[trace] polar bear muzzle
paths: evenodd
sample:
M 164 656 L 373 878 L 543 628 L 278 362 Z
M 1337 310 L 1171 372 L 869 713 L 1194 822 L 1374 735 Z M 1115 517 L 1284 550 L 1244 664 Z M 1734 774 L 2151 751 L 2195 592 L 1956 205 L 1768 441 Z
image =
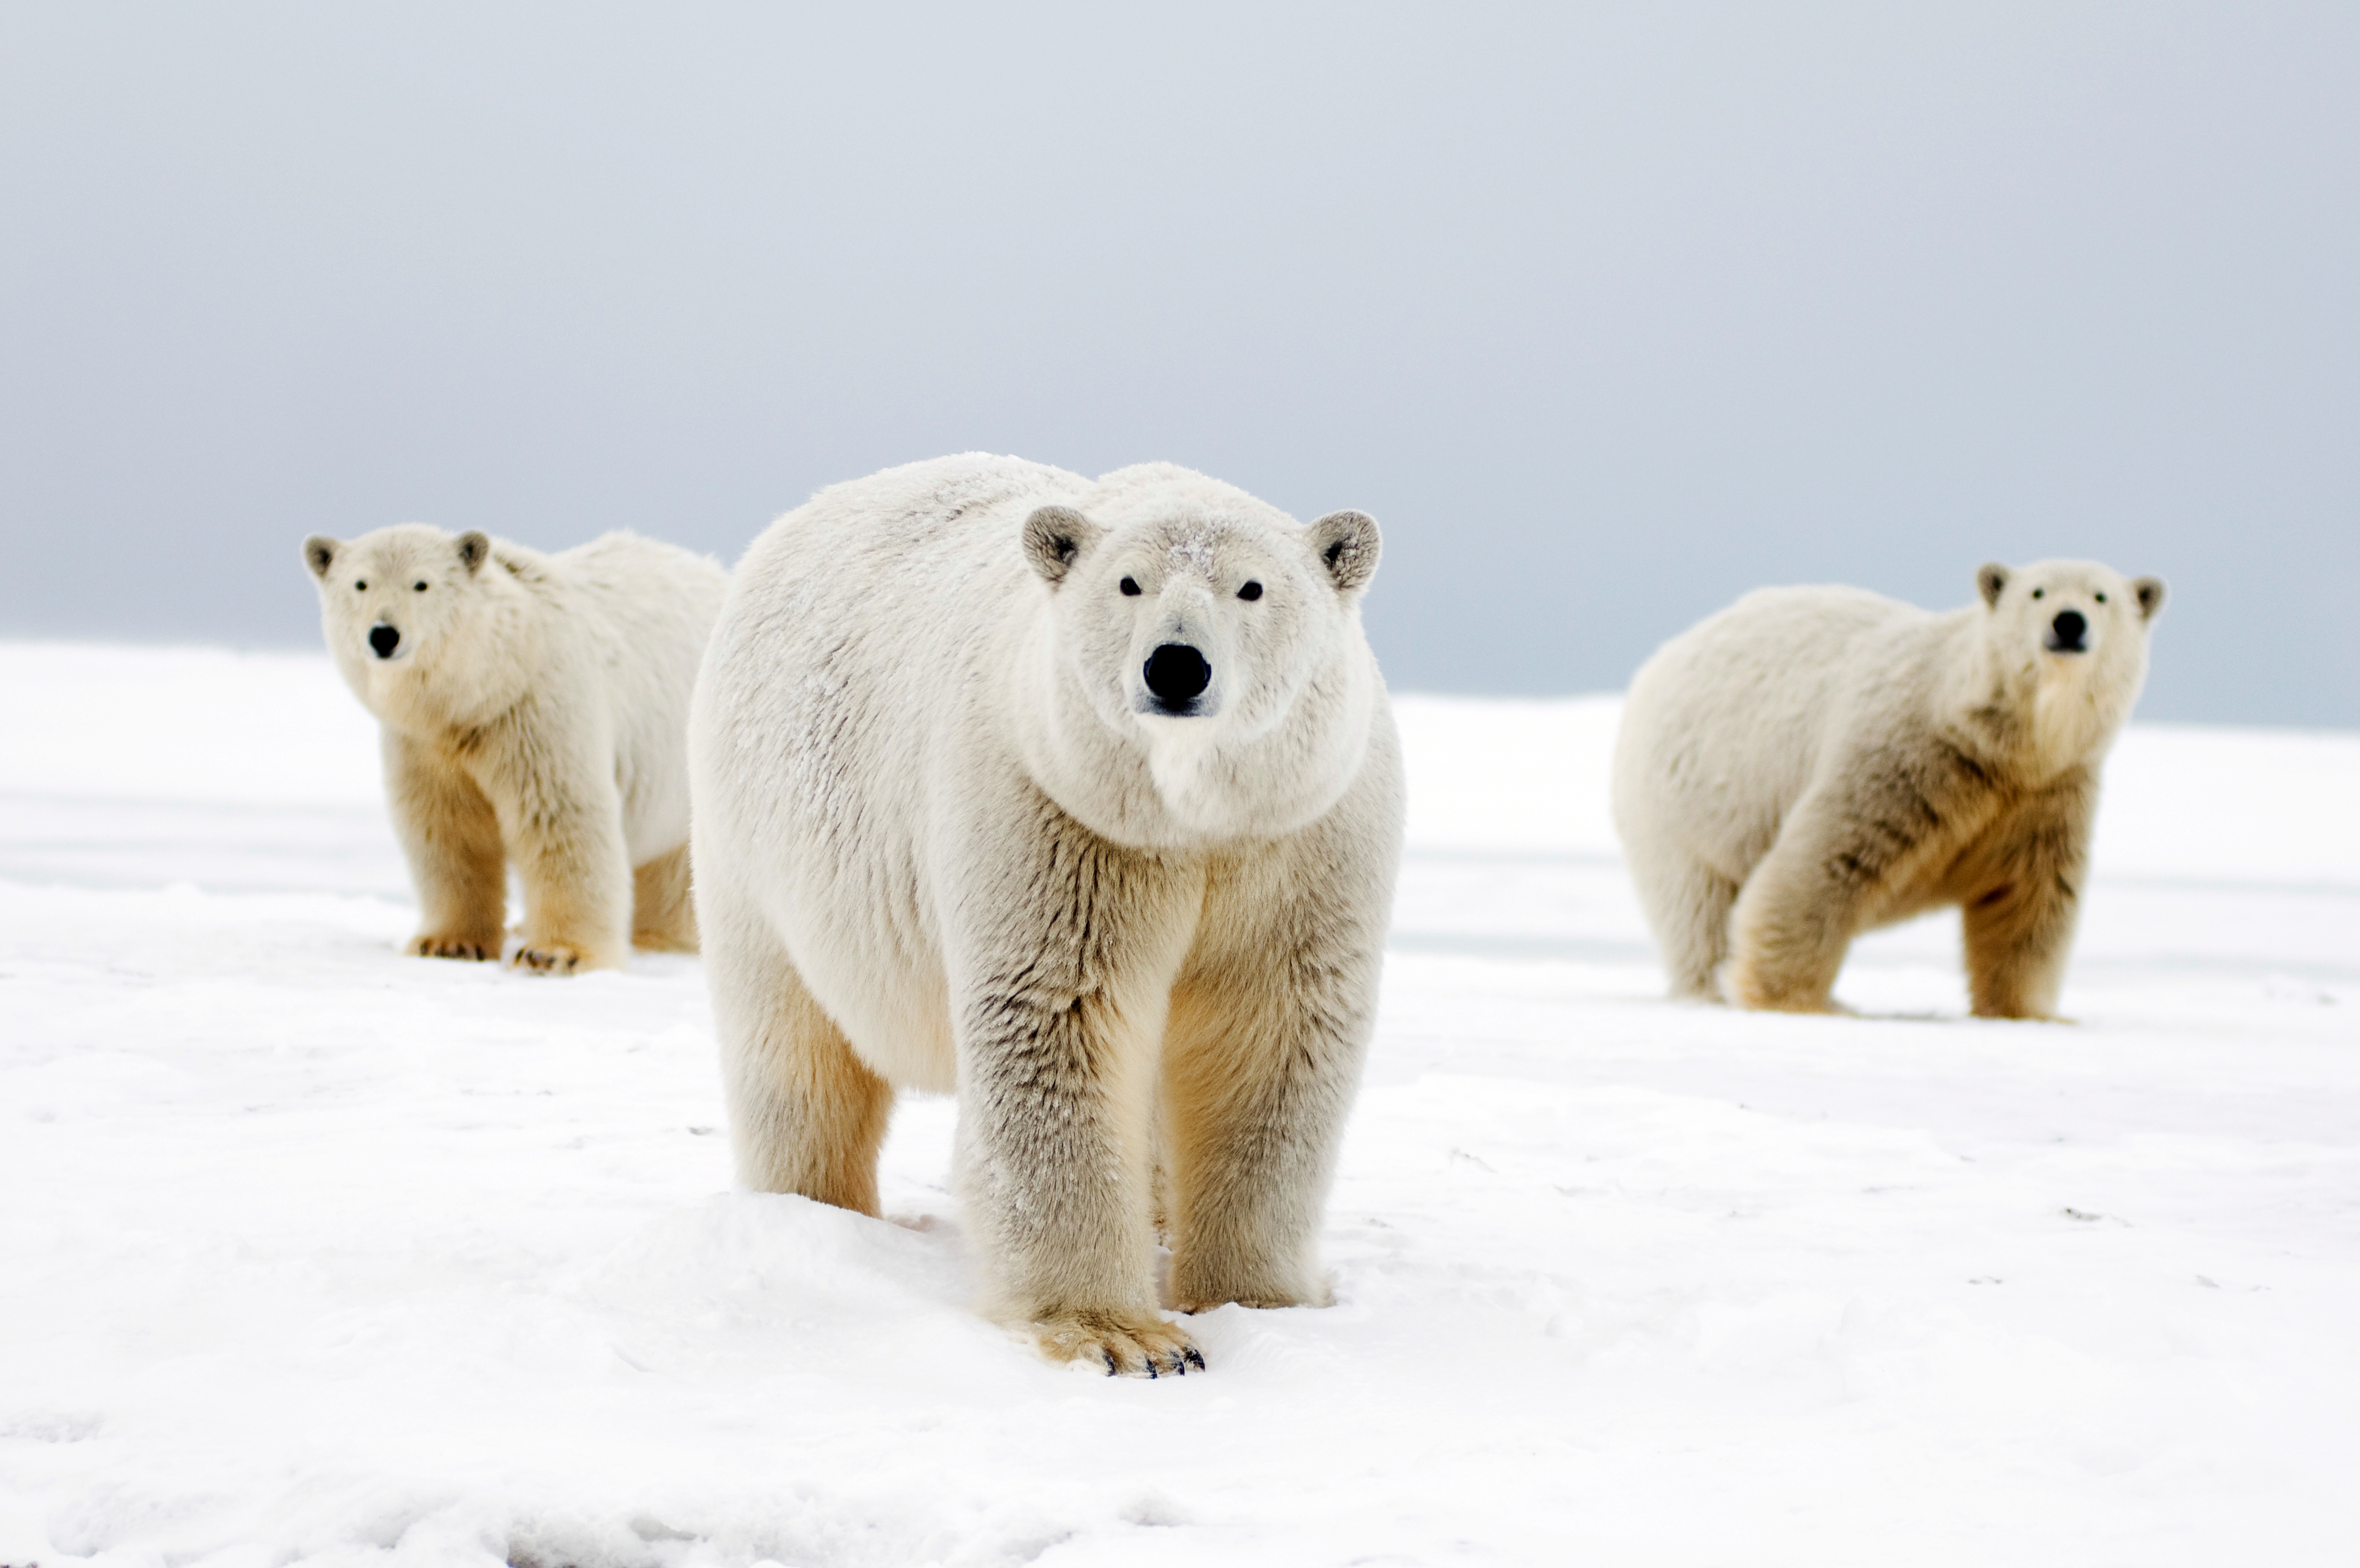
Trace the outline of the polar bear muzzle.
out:
M 2090 650 L 2085 640 L 2088 628 L 2087 619 L 2078 610 L 2067 609 L 2057 614 L 2053 620 L 2045 644 L 2050 652 L 2082 654 Z
M 394 657 L 401 642 L 401 634 L 398 629 L 381 621 L 372 626 L 367 635 L 367 641 L 373 652 L 379 660 L 389 660 Z

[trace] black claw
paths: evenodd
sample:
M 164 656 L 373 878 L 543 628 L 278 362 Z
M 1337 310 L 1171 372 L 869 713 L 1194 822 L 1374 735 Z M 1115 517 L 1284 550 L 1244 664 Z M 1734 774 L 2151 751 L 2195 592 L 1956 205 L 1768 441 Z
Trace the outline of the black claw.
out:
M 1200 1371 L 1205 1370 L 1207 1365 L 1201 1351 L 1192 1346 L 1183 1353 L 1187 1362 Z
M 1186 1373 L 1186 1363 L 1183 1353 L 1175 1351 L 1172 1354 L 1172 1369 L 1176 1376 L 1185 1376 Z
M 1101 1354 L 1107 1367 L 1107 1375 L 1110 1377 L 1118 1375 L 1118 1367 L 1116 1359 L 1111 1352 L 1102 1348 Z
M 1155 1379 L 1160 1376 L 1154 1355 L 1151 1353 L 1144 1353 L 1143 1356 L 1148 1376 L 1152 1379 Z

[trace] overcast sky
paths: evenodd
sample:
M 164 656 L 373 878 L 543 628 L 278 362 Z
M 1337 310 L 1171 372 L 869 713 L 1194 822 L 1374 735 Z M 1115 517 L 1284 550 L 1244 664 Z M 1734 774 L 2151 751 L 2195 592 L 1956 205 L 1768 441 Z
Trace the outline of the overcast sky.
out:
M 1229 479 L 1306 518 L 1350 505 L 1378 516 L 1387 543 L 1368 619 L 1395 689 L 1544 694 L 1614 689 L 1661 639 L 1755 585 L 1844 580 L 1933 606 L 1967 603 L 1978 563 L 2086 554 L 2171 581 L 2144 718 L 2360 725 L 2360 6 L 1977 4 L 1950 6 L 683 6 L 0 5 L 0 633 L 300 645 L 319 635 L 299 540 L 416 519 L 558 548 L 622 525 L 734 558 L 768 521 L 825 484 L 919 457 L 980 447 L 1091 472 L 1164 457 Z

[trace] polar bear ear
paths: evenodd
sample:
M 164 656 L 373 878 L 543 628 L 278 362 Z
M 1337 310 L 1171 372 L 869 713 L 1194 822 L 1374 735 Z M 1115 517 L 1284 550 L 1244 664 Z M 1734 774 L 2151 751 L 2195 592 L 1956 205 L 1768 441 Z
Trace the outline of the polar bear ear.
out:
M 1991 563 L 1984 565 L 1978 569 L 1976 579 L 1981 595 L 1987 607 L 1995 607 L 2010 577 L 2009 569 L 1998 564 Z
M 1381 554 L 1381 538 L 1376 520 L 1359 510 L 1339 510 L 1317 519 L 1307 531 L 1309 546 L 1339 593 L 1350 594 L 1365 587 L 1376 570 Z
M 341 547 L 339 541 L 325 535 L 312 535 L 304 540 L 303 550 L 305 561 L 315 576 L 323 579 L 332 568 L 337 553 Z
M 460 536 L 457 542 L 459 558 L 471 575 L 478 571 L 489 555 L 491 540 L 484 533 L 477 531 L 471 531 Z
M 2166 598 L 2166 585 L 2162 579 L 2153 576 L 2143 576 L 2134 580 L 2131 586 L 2140 608 L 2143 620 L 2151 620 L 2162 607 Z
M 1055 505 L 1037 509 L 1027 518 L 1023 531 L 1023 546 L 1028 561 L 1038 575 L 1054 587 L 1060 585 L 1073 565 L 1101 538 L 1105 531 L 1075 510 Z

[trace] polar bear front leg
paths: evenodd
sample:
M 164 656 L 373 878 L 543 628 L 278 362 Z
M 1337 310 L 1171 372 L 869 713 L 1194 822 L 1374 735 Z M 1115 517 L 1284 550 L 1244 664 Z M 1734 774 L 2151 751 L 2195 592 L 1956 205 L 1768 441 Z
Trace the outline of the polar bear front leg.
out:
M 632 887 L 617 799 L 610 813 L 592 806 L 553 815 L 520 835 L 517 856 L 526 906 L 520 945 L 511 959 L 517 968 L 555 975 L 624 965 L 628 948 L 628 932 Z
M 1022 972 L 1000 972 L 974 988 L 964 1012 L 958 1163 L 968 1223 L 978 1234 L 991 1282 L 994 1317 L 1028 1330 L 1051 1360 L 1102 1363 L 1109 1376 L 1179 1375 L 1205 1364 L 1191 1337 L 1158 1316 L 1153 1281 L 1143 1056 L 1118 1006 L 1105 996 L 1044 996 Z
M 978 1240 L 990 1283 L 991 1315 L 1024 1330 L 1051 1359 L 1102 1365 L 1109 1375 L 1170 1376 L 1205 1365 L 1192 1337 L 1158 1315 L 1153 1266 L 1151 1110 L 1165 1004 L 1201 899 L 1201 879 L 1097 840 L 1069 824 L 1054 842 L 1003 858 L 1002 874 L 963 908 L 977 923 L 958 940 L 952 992 L 959 1077 L 958 1169 L 967 1223 Z
M 1298 883 L 1264 865 L 1208 900 L 1199 953 L 1175 990 L 1165 1047 L 1164 1080 L 1172 1171 L 1172 1301 L 1183 1312 L 1204 1311 L 1232 1302 L 1257 1309 L 1328 1304 L 1332 1297 L 1316 1249 L 1328 1190 L 1373 1023 L 1387 904 L 1379 886 L 1366 898 L 1328 878 Z
M 496 737 L 480 774 L 494 791 L 510 858 L 519 869 L 525 906 L 521 945 L 511 960 L 520 970 L 559 974 L 623 966 L 628 958 L 633 888 L 610 745 L 563 723 L 556 712 L 528 707 L 511 716 Z
M 1342 1130 L 1356 1088 L 1370 1008 L 1360 996 L 1338 996 L 1335 972 L 1274 958 L 1273 983 L 1240 989 L 1189 986 L 1176 995 L 1166 1080 L 1171 1098 L 1173 1179 L 1171 1298 L 1177 1310 L 1194 1314 L 1232 1302 L 1252 1308 L 1326 1306 L 1332 1297 L 1317 1257 L 1317 1241 Z
M 2083 770 L 2077 770 L 2027 802 L 1998 826 L 1983 878 L 1965 897 L 1962 920 L 1972 1011 L 1977 1017 L 2054 1018 L 2078 918 L 2080 888 L 2085 877 L 2088 832 L 2096 804 L 2096 782 Z
M 410 866 L 421 908 L 421 927 L 406 949 L 410 955 L 481 960 L 497 959 L 501 951 L 506 911 L 505 861 L 497 814 L 493 806 L 453 758 L 388 728 L 382 738 L 390 817 Z

